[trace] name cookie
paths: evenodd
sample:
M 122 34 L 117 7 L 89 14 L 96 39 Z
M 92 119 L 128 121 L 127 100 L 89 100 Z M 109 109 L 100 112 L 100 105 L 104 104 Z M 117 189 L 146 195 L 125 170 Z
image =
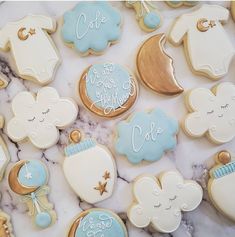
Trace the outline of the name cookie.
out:
M 91 139 L 80 141 L 80 132 L 77 130 L 73 130 L 70 135 L 74 143 L 71 144 L 65 148 L 65 159 L 63 165 L 63 170 L 66 178 L 71 187 L 78 196 L 82 199 L 89 203 L 96 203 L 104 200 L 108 198 L 112 195 L 113 190 L 116 179 L 116 166 L 112 155 L 110 151 L 105 147 L 97 143 Z
M 12 226 L 10 221 L 10 217 L 5 213 L 0 210 L 0 236 L 3 237 L 14 237 L 14 236 L 12 232 Z
M 59 56 L 56 48 L 52 40 L 48 34 L 54 32 L 56 29 L 56 22 L 52 18 L 44 16 L 38 15 L 29 15 L 17 21 L 7 23 L 0 31 L 0 49 L 7 50 L 11 49 L 11 52 L 15 61 L 18 73 L 24 79 L 28 79 L 32 80 L 37 83 L 44 85 L 50 83 L 53 79 L 54 74 L 60 62 Z
M 136 18 L 138 22 L 141 29 L 147 32 L 151 32 L 156 30 L 156 29 L 160 27 L 161 22 L 161 18 L 159 13 L 157 10 L 156 6 L 149 1 L 142 0 L 140 1 L 136 1 L 130 0 L 132 1 L 127 1 L 125 2 L 127 7 L 132 8 L 135 10 L 136 14 Z
M 224 23 L 229 19 L 229 11 L 221 6 L 204 4 L 194 11 L 193 12 L 181 15 L 175 22 L 170 32 L 169 39 L 173 44 L 178 45 L 184 43 L 187 58 L 194 72 L 201 74 L 211 79 L 218 79 L 227 74 L 230 63 L 234 55 L 235 50 L 226 33 L 222 25 Z
M 54 145 L 58 142 L 59 138 L 59 129 L 63 129 L 68 126 L 75 121 L 78 111 L 77 106 L 72 99 L 60 97 L 55 89 L 51 87 L 44 87 L 39 90 L 36 96 L 29 92 L 25 91 L 21 92 L 16 95 L 12 101 L 12 109 L 14 116 L 7 124 L 7 132 L 9 137 L 15 142 L 19 142 L 27 138 L 32 142 L 32 144 L 38 148 L 45 149 L 50 147 Z
M 102 63 L 93 65 L 86 69 L 80 79 L 79 84 L 79 91 L 80 97 L 85 106 L 92 112 L 100 116 L 109 118 L 121 115 L 133 106 L 137 98 L 138 90 L 138 85 L 136 80 L 130 72 L 125 68 L 120 65 L 113 63 Z
M 83 211 L 74 221 L 71 227 L 67 236 L 68 237 L 88 237 L 92 236 L 109 237 L 128 237 L 127 231 L 125 226 L 119 216 L 118 216 L 114 213 L 108 210 L 104 209 L 98 209 L 94 208 L 96 209 L 90 209 L 86 211 Z
M 36 160 L 21 160 L 14 165 L 10 170 L 8 179 L 9 185 L 13 192 L 14 192 L 22 196 L 22 201 L 26 203 L 28 207 L 29 211 L 28 215 L 32 216 L 33 221 L 36 226 L 40 228 L 46 228 L 53 224 L 56 220 L 56 213 L 53 209 L 53 205 L 48 202 L 47 195 L 49 193 L 49 189 L 46 185 L 48 181 L 48 172 L 45 165 L 41 162 Z
M 100 54 L 111 44 L 115 43 L 119 40 L 121 33 L 121 17 L 120 13 L 107 2 L 103 1 L 98 2 L 79 2 L 73 10 L 69 11 L 64 14 L 64 23 L 62 29 L 62 35 L 65 42 L 70 45 L 73 45 L 80 54 L 84 56 L 90 54 Z
M 162 174 L 159 178 L 149 175 L 141 175 L 134 183 L 133 188 L 133 192 L 135 200 L 133 205 L 130 208 L 128 212 L 128 217 L 132 224 L 139 228 L 143 228 L 150 225 L 157 231 L 165 233 L 170 233 L 174 231 L 179 227 L 182 217 L 181 211 L 186 212 L 191 211 L 198 207 L 202 199 L 203 192 L 201 186 L 192 180 L 184 180 L 182 176 L 178 172 L 170 171 Z
M 140 48 L 137 55 L 136 61 L 138 74 L 143 83 L 149 88 L 158 93 L 166 95 L 175 95 L 183 92 L 183 88 L 179 85 L 175 78 L 174 72 L 173 61 L 171 57 L 169 57 L 165 51 L 164 47 L 165 41 L 165 34 L 158 34 L 151 37 L 144 42 Z
M 191 113 L 187 115 L 186 119 L 184 121 L 184 129 L 189 136 L 196 137 L 201 137 L 208 134 L 209 139 L 215 143 L 220 144 L 225 143 L 230 141 L 234 138 L 235 134 L 235 85 L 231 83 L 225 82 L 215 87 L 212 91 L 208 89 L 204 88 L 198 88 L 193 90 L 189 92 L 186 98 L 186 102 Z
M 229 152 L 227 151 L 220 151 L 215 158 L 216 163 L 214 167 L 210 170 L 210 178 L 208 184 L 208 190 L 209 196 L 212 202 L 217 209 L 223 214 L 233 221 L 235 221 L 235 203 L 234 205 L 235 191 L 234 187 L 235 181 L 235 161 L 231 160 L 231 156 Z
M 161 109 L 155 109 L 150 112 L 139 112 L 130 117 L 127 121 L 123 121 L 118 124 L 117 129 L 117 138 L 115 146 L 117 152 L 122 155 L 126 156 L 129 161 L 136 164 L 144 160 L 151 162 L 159 160 L 166 151 L 174 149 L 176 145 L 176 135 L 178 131 L 178 122 L 171 118 L 166 115 Z

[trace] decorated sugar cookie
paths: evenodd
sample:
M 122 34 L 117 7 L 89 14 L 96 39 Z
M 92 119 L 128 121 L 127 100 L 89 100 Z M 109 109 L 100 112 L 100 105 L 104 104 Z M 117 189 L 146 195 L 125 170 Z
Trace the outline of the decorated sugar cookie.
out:
M 190 6 L 188 7 L 194 6 L 199 2 L 197 1 L 187 1 L 189 0 L 185 1 L 174 0 L 172 1 L 165 1 L 168 5 L 174 8 L 177 8 L 183 6 Z
M 62 36 L 65 43 L 71 46 L 74 46 L 77 51 L 83 56 L 90 54 L 102 54 L 107 47 L 111 44 L 116 43 L 120 39 L 121 33 L 121 14 L 106 1 L 96 1 L 92 2 L 81 2 L 76 5 L 74 9 L 65 13 L 64 16 L 64 23 L 62 29 Z
M 79 83 L 79 91 L 80 97 L 85 106 L 92 112 L 100 116 L 109 118 L 114 117 L 120 115 L 125 112 L 132 107 L 135 102 L 137 98 L 138 90 L 138 85 L 136 80 L 132 74 L 124 67 L 120 65 L 113 63 L 104 63 L 100 64 L 96 64 L 91 66 L 87 69 L 85 71 L 81 77 Z
M 171 150 L 175 148 L 176 144 L 176 135 L 178 131 L 178 122 L 171 118 L 166 115 L 161 109 L 155 109 L 150 112 L 137 112 L 126 121 L 120 122 L 117 127 L 117 138 L 115 146 L 117 152 L 121 155 L 126 156 L 128 160 L 132 163 L 136 164 L 144 160 L 151 162 L 159 160 L 163 155 L 165 151 Z
M 7 87 L 8 83 L 8 79 L 4 74 L 0 72 L 0 89 L 3 89 Z
M 118 216 L 114 213 L 108 210 L 104 209 L 93 208 L 95 209 L 90 209 L 81 213 L 80 214 L 74 221 L 71 227 L 67 236 L 68 237 L 87 237 L 91 236 L 98 237 L 128 237 L 127 231 L 125 226 L 119 216 Z
M 220 151 L 215 158 L 216 164 L 210 171 L 210 178 L 208 184 L 208 190 L 209 196 L 212 202 L 218 210 L 232 220 L 235 221 L 235 202 L 234 204 L 235 196 L 235 161 L 231 160 L 231 156 L 229 152 L 227 151 Z
M 0 236 L 3 237 L 14 237 L 12 231 L 12 226 L 10 221 L 10 217 L 5 213 L 0 210 Z
M 161 18 L 159 13 L 157 10 L 156 6 L 150 1 L 140 0 L 142 1 L 129 0 L 131 1 L 126 1 L 126 6 L 134 9 L 136 13 L 136 18 L 138 22 L 141 29 L 147 32 L 151 32 L 156 30 L 160 26 L 161 22 Z
M 28 207 L 29 211 L 29 215 L 32 216 L 33 222 L 37 227 L 42 228 L 46 228 L 53 224 L 56 220 L 56 213 L 53 209 L 53 204 L 49 203 L 47 197 L 49 189 L 46 185 L 48 181 L 48 172 L 45 165 L 41 162 L 37 160 L 21 160 L 14 165 L 10 171 L 8 179 L 9 185 L 12 191 L 22 196 L 22 201 L 26 203 Z
M 169 39 L 173 44 L 178 45 L 184 43 L 187 58 L 194 72 L 206 76 L 211 79 L 218 79 L 226 75 L 228 71 L 230 63 L 234 55 L 235 50 L 226 33 L 222 25 L 224 23 L 229 19 L 229 11 L 221 6 L 204 4 L 194 11 L 193 12 L 181 15 L 175 22 L 170 32 Z
M 56 29 L 56 22 L 52 18 L 44 16 L 38 15 L 29 15 L 18 21 L 12 22 L 7 23 L 0 31 L 0 49 L 6 50 L 10 49 L 16 64 L 17 69 L 20 76 L 24 79 L 28 79 L 32 80 L 37 83 L 44 85 L 50 83 L 53 79 L 54 74 L 60 62 L 59 56 L 56 48 L 52 40 L 48 34 L 54 32 Z
M 137 178 L 133 186 L 133 192 L 135 200 L 133 205 L 129 208 L 128 217 L 132 224 L 137 227 L 142 228 L 146 227 L 150 224 L 157 231 L 165 233 L 170 233 L 174 231 L 179 227 L 182 217 L 181 211 L 186 212 L 191 211 L 198 207 L 202 199 L 203 192 L 201 186 L 192 180 L 185 180 L 178 172 L 170 171 L 168 172 L 164 172 L 159 178 L 149 175 L 143 175 Z
M 183 92 L 183 88 L 179 85 L 175 78 L 174 71 L 173 63 L 172 62 L 172 58 L 167 55 L 164 48 L 165 38 L 165 34 L 158 34 L 151 37 L 144 42 L 140 48 L 138 52 L 136 62 L 137 66 L 137 70 L 140 78 L 145 85 L 154 91 L 161 94 L 168 95 L 175 95 Z
M 78 111 L 77 106 L 72 99 L 60 97 L 55 89 L 51 87 L 44 87 L 39 90 L 36 96 L 35 96 L 29 92 L 25 91 L 18 93 L 14 98 L 12 102 L 12 108 L 14 116 L 7 124 L 7 132 L 9 137 L 15 142 L 19 142 L 27 138 L 38 148 L 45 149 L 50 147 L 54 145 L 58 142 L 59 138 L 59 129 L 63 129 L 68 126 L 75 121 Z
M 184 122 L 184 128 L 187 134 L 193 137 L 201 137 L 206 134 L 209 138 L 209 139 L 218 144 L 226 143 L 230 141 L 234 138 L 235 134 L 235 85 L 228 82 L 224 82 L 215 87 L 212 91 L 208 89 L 204 88 L 198 88 L 193 90 L 189 92 L 187 98 L 186 98 L 190 113 L 187 116 Z
M 102 145 L 98 144 L 92 139 L 87 139 L 80 142 L 81 136 L 79 130 L 74 130 L 70 135 L 71 139 L 73 143 L 65 148 L 65 159 L 63 164 L 63 168 L 65 176 L 67 180 L 71 187 L 78 196 L 82 199 L 89 203 L 96 203 L 104 200 L 108 198 L 112 195 L 113 190 L 116 179 L 116 168 L 114 160 L 112 155 L 110 151 Z

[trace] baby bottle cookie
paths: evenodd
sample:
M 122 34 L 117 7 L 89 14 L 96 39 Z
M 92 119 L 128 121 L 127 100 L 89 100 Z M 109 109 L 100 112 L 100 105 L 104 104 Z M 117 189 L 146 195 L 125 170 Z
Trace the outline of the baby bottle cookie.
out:
M 49 192 L 49 188 L 46 185 L 48 181 L 48 172 L 45 165 L 41 162 L 37 160 L 21 160 L 14 165 L 10 171 L 8 179 L 9 185 L 12 191 L 22 196 L 22 201 L 26 203 L 28 207 L 29 211 L 29 215 L 32 216 L 33 222 L 37 227 L 42 228 L 46 228 L 55 223 L 56 219 L 56 213 L 53 209 L 53 205 L 48 202 L 47 196 Z
M 138 90 L 138 85 L 136 80 L 132 74 L 124 67 L 118 64 L 112 63 L 102 63 L 100 64 L 95 64 L 86 69 L 82 75 L 79 82 L 79 91 L 80 97 L 86 108 L 97 115 L 108 118 L 116 117 L 124 113 L 133 106 L 137 98 Z
M 116 43 L 120 39 L 121 33 L 121 14 L 106 1 L 93 1 L 95 2 L 84 1 L 77 4 L 74 9 L 65 13 L 63 19 L 64 21 L 62 29 L 62 35 L 64 42 L 70 46 L 72 46 L 83 56 L 90 54 L 98 55 L 103 53 L 106 48 L 110 45 Z
M 211 79 L 217 80 L 226 75 L 228 71 L 230 63 L 235 53 L 235 49 L 222 25 L 223 23 L 227 22 L 229 15 L 229 11 L 221 6 L 204 4 L 192 12 L 181 15 L 175 22 L 169 34 L 169 40 L 175 45 L 179 45 L 183 43 L 186 50 L 186 56 L 193 71 L 198 74 L 203 75 Z
M 157 10 L 156 6 L 149 1 L 141 0 L 142 1 L 129 0 L 131 1 L 126 1 L 126 6 L 135 10 L 136 14 L 136 18 L 138 22 L 141 29 L 147 32 L 151 32 L 156 30 L 159 26 L 160 27 L 161 22 L 161 18 L 159 13 Z
M 43 149 L 49 148 L 57 143 L 59 139 L 59 129 L 63 129 L 65 128 L 74 122 L 77 116 L 78 110 L 76 103 L 72 99 L 60 97 L 58 93 L 55 88 L 49 87 L 42 87 L 38 92 L 36 96 L 30 92 L 24 91 L 17 94 L 12 101 L 12 109 L 14 116 L 7 124 L 7 131 L 8 135 L 13 141 L 18 142 L 28 139 L 30 140 L 32 144 L 38 148 Z
M 171 57 L 167 55 L 164 48 L 165 40 L 165 34 L 158 34 L 151 37 L 144 42 L 140 48 L 138 52 L 136 60 L 137 68 L 138 73 L 141 80 L 147 87 L 158 93 L 166 95 L 175 95 L 183 92 L 183 88 L 179 85 L 175 78 L 174 72 L 173 61 Z
M 161 109 L 155 109 L 149 112 L 138 112 L 134 114 L 125 121 L 120 122 L 117 126 L 117 139 L 115 143 L 116 152 L 127 157 L 130 162 L 135 164 L 139 163 L 144 160 L 151 162 L 159 160 L 163 155 L 165 151 L 171 150 L 175 148 L 177 142 L 176 139 L 176 135 L 178 131 L 178 122 L 175 120 L 167 116 Z
M 12 232 L 12 226 L 10 221 L 10 217 L 5 213 L 0 210 L 0 236 L 3 237 L 14 237 L 14 236 Z
M 107 148 L 97 143 L 91 139 L 80 141 L 81 135 L 79 130 L 73 130 L 70 135 L 71 141 L 74 142 L 65 148 L 65 159 L 63 164 L 63 168 L 64 174 L 67 180 L 71 187 L 78 196 L 85 201 L 92 204 L 102 201 L 108 198 L 112 195 L 113 190 L 116 179 L 116 167 L 115 162 L 111 153 Z
M 40 15 L 29 15 L 17 21 L 7 23 L 0 31 L 0 49 L 6 50 L 10 49 L 16 64 L 17 70 L 20 76 L 24 79 L 28 79 L 32 80 L 37 83 L 44 85 L 50 83 L 53 79 L 54 74 L 60 62 L 59 56 L 56 48 L 52 40 L 48 34 L 54 32 L 56 29 L 56 22 L 52 18 Z
M 95 208 L 94 209 L 90 209 L 82 212 L 79 215 L 74 221 L 69 230 L 67 237 L 86 237 L 90 236 L 99 237 L 128 237 L 127 231 L 125 226 L 123 222 L 118 215 L 117 215 L 111 211 L 105 209 Z
M 227 151 L 220 151 L 215 158 L 216 164 L 210 171 L 210 178 L 208 184 L 208 190 L 209 196 L 212 202 L 217 209 L 223 214 L 233 221 L 235 221 L 235 202 L 234 204 L 235 196 L 235 161 L 231 160 L 231 156 L 229 152 Z
M 177 172 L 173 171 L 164 172 L 159 178 L 157 178 L 151 175 L 143 175 L 137 178 L 133 185 L 134 202 L 128 211 L 128 217 L 132 224 L 140 229 L 150 225 L 157 231 L 165 233 L 170 233 L 174 231 L 179 227 L 182 217 L 181 212 L 193 211 L 201 203 L 203 192 L 201 186 L 192 180 L 184 180 L 182 176 Z

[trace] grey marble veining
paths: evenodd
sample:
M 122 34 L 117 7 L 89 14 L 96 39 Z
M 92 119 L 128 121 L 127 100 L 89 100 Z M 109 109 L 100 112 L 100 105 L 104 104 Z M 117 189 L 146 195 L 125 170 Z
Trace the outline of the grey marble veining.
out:
M 208 197 L 206 187 L 208 176 L 208 169 L 213 165 L 213 156 L 218 150 L 227 149 L 235 155 L 235 141 L 219 146 L 212 145 L 206 138 L 196 139 L 190 139 L 181 130 L 178 135 L 178 144 L 174 152 L 168 152 L 159 162 L 136 165 L 130 164 L 126 159 L 115 155 L 118 172 L 118 179 L 113 196 L 109 199 L 95 205 L 91 205 L 81 200 L 75 195 L 66 182 L 61 167 L 64 159 L 63 150 L 68 143 L 68 134 L 74 128 L 80 128 L 86 137 L 93 137 L 100 143 L 106 145 L 113 151 L 115 124 L 122 118 L 111 120 L 103 120 L 89 113 L 83 106 L 75 89 L 78 79 L 85 68 L 91 64 L 98 62 L 113 61 L 126 66 L 131 70 L 135 71 L 135 55 L 141 42 L 150 36 L 140 30 L 135 20 L 134 11 L 125 8 L 124 4 L 119 2 L 112 2 L 123 14 L 123 32 L 120 42 L 108 49 L 104 55 L 97 57 L 91 56 L 83 58 L 79 57 L 76 52 L 65 46 L 60 36 L 61 18 L 62 14 L 74 6 L 76 2 L 0 2 L 0 28 L 9 21 L 16 20 L 29 13 L 50 15 L 58 20 L 58 30 L 52 36 L 59 51 L 63 62 L 57 71 L 55 79 L 50 85 L 56 88 L 62 96 L 68 96 L 73 98 L 78 102 L 79 110 L 78 118 L 73 125 L 60 133 L 60 139 L 57 145 L 47 150 L 39 150 L 35 148 L 28 142 L 16 144 L 7 137 L 5 128 L 0 131 L 7 144 L 11 155 L 11 162 L 6 170 L 7 174 L 13 163 L 21 159 L 41 159 L 47 166 L 50 173 L 49 185 L 51 189 L 49 197 L 50 201 L 54 203 L 58 215 L 58 219 L 55 225 L 45 230 L 38 230 L 33 227 L 25 205 L 19 201 L 19 197 L 9 189 L 6 175 L 0 186 L 2 198 L 0 205 L 3 210 L 11 215 L 16 237 L 31 237 L 48 236 L 64 237 L 72 220 L 80 211 L 93 207 L 99 207 L 108 208 L 118 213 L 126 225 L 130 237 L 212 237 L 216 236 L 225 237 L 235 237 L 235 224 L 224 217 L 213 207 Z M 131 181 L 138 175 L 144 173 L 158 174 L 163 171 L 177 168 L 185 178 L 191 178 L 199 182 L 204 189 L 204 196 L 201 205 L 193 212 L 185 213 L 179 229 L 171 234 L 163 234 L 152 232 L 151 228 L 139 229 L 133 227 L 127 218 L 126 211 L 132 200 Z M 9 52 L 0 52 L 0 71 L 6 76 L 9 83 L 8 87 L 0 91 L 0 114 L 4 115 L 6 122 L 12 117 L 10 104 L 12 99 L 19 91 L 26 90 L 36 92 L 39 86 L 31 82 L 23 80 L 17 75 L 14 62 Z M 184 102 L 184 95 L 168 98 L 153 93 L 140 84 L 140 91 L 139 98 L 133 110 L 150 109 L 156 107 L 160 107 L 180 121 L 186 113 Z M 202 77 L 193 75 L 187 64 L 182 47 L 174 47 L 166 42 L 165 49 L 174 60 L 174 65 L 177 79 L 185 90 L 201 86 L 209 88 L 217 83 Z M 191 11 L 187 8 L 172 9 L 162 2 L 155 3 L 163 17 L 163 26 L 155 32 L 167 32 L 175 17 L 184 12 Z M 231 20 L 224 26 L 235 46 L 235 23 Z M 231 65 L 228 75 L 221 80 L 234 82 L 235 68 L 235 59 Z M 222 2 L 225 7 L 229 6 L 229 2 Z M 128 114 L 121 117 L 125 118 Z

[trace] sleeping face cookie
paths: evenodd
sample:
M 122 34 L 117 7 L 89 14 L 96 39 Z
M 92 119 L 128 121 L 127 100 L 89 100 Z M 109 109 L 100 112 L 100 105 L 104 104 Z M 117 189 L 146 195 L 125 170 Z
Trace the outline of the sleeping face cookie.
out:
M 120 39 L 121 33 L 121 16 L 119 12 L 111 6 L 108 2 L 104 1 L 95 1 L 93 2 L 81 2 L 77 4 L 73 10 L 69 11 L 64 14 L 64 23 L 62 29 L 62 35 L 64 42 L 70 45 L 73 45 L 80 54 L 84 56 L 90 54 L 100 54 L 111 44 L 115 43 Z
M 25 91 L 18 93 L 14 98 L 12 102 L 12 108 L 14 116 L 7 124 L 7 132 L 9 137 L 15 142 L 19 142 L 27 138 L 38 148 L 45 149 L 50 147 L 56 144 L 59 138 L 59 130 L 57 129 L 62 129 L 74 122 L 77 116 L 78 111 L 77 106 L 73 100 L 71 99 L 60 97 L 55 89 L 51 87 L 44 87 L 38 91 L 37 95 L 35 96 L 29 92 Z
M 172 58 L 168 56 L 164 49 L 165 39 L 165 34 L 158 34 L 151 37 L 144 42 L 140 48 L 138 52 L 136 60 L 137 68 L 138 73 L 141 80 L 145 85 L 154 91 L 161 94 L 168 95 L 175 95 L 183 92 L 183 88 L 178 84 L 175 78 L 174 71 L 173 62 Z
M 182 15 L 177 19 L 170 32 L 169 39 L 173 44 L 178 45 L 183 43 L 186 50 L 186 54 L 188 61 L 189 61 L 194 72 L 198 73 L 213 79 L 218 79 L 224 76 L 228 72 L 229 66 L 235 52 L 234 48 L 227 35 L 222 25 L 222 24 L 228 20 L 229 16 L 229 11 L 221 6 L 203 4 L 198 9 L 193 12 Z
M 0 49 L 7 50 L 11 50 L 14 59 L 16 63 L 17 68 L 19 75 L 23 78 L 32 80 L 37 83 L 44 85 L 50 83 L 52 80 L 55 72 L 60 62 L 59 56 L 56 48 L 47 32 L 54 32 L 56 29 L 56 22 L 52 18 L 44 16 L 38 15 L 29 15 L 18 21 L 12 22 L 7 23 L 0 31 Z
M 235 85 L 231 83 L 225 82 L 220 84 L 211 91 L 211 90 L 204 88 L 198 88 L 191 91 L 186 98 L 186 102 L 188 106 L 191 113 L 187 115 L 187 116 L 184 122 L 184 128 L 187 134 L 193 137 L 200 137 L 204 135 L 208 135 L 209 139 L 218 144 L 226 143 L 230 141 L 234 138 L 235 134 Z
M 95 209 L 90 209 L 81 213 L 80 214 L 74 221 L 71 227 L 67 236 L 68 237 L 128 237 L 127 231 L 125 226 L 119 216 L 118 216 L 114 213 L 108 210 L 104 209 L 93 208 Z
M 209 196 L 212 202 L 218 210 L 232 220 L 235 221 L 235 202 L 234 204 L 235 196 L 235 161 L 231 159 L 230 153 L 226 151 L 222 151 L 217 154 L 216 161 L 216 165 L 210 171 L 210 178 L 208 184 L 208 190 Z
M 45 165 L 41 162 L 37 160 L 22 160 L 14 164 L 9 173 L 8 179 L 9 185 L 13 192 L 14 192 L 21 196 L 21 200 L 27 204 L 29 210 L 28 214 L 32 217 L 35 226 L 43 229 L 48 227 L 55 223 L 56 219 L 56 214 L 51 203 L 48 202 L 47 196 L 49 192 L 49 188 L 46 185 L 48 181 L 48 171 Z
M 10 217 L 5 213 L 0 210 L 0 236 L 3 237 L 14 237 L 12 231 L 12 226 L 10 221 Z
M 136 18 L 138 22 L 141 29 L 147 32 L 151 32 L 156 30 L 156 29 L 160 27 L 161 22 L 161 18 L 159 13 L 156 8 L 156 6 L 149 1 L 141 0 L 142 1 L 129 0 L 131 1 L 126 1 L 126 6 L 135 10 L 136 14 Z
M 174 149 L 176 145 L 176 135 L 178 131 L 178 123 L 173 119 L 167 116 L 161 109 L 156 109 L 150 112 L 140 112 L 136 113 L 132 116 L 126 121 L 120 122 L 117 127 L 117 138 L 115 146 L 117 152 L 122 155 L 126 156 L 129 161 L 136 164 L 144 160 L 151 162 L 159 160 L 161 158 L 165 151 Z
M 81 77 L 79 83 L 79 91 L 80 97 L 85 106 L 92 112 L 100 116 L 109 118 L 114 117 L 120 115 L 125 112 L 131 107 L 132 107 L 136 100 L 138 91 L 138 85 L 135 79 L 131 73 L 124 67 L 120 65 L 113 63 L 104 63 L 100 64 L 96 64 L 91 66 L 87 69 L 85 71 Z
M 66 178 L 71 187 L 78 196 L 83 200 L 91 204 L 99 202 L 104 200 L 108 198 L 112 195 L 113 190 L 116 179 L 116 166 L 113 157 L 111 153 L 108 149 L 92 140 L 93 139 L 87 139 L 80 142 L 80 132 L 77 130 L 73 130 L 71 134 L 72 141 L 77 143 L 71 144 L 65 148 L 65 159 L 63 165 L 63 170 Z
M 174 231 L 179 227 L 182 217 L 181 211 L 186 212 L 194 210 L 201 203 L 203 192 L 201 186 L 192 180 L 184 180 L 182 176 L 178 172 L 170 171 L 171 172 L 166 172 L 158 178 L 150 175 L 143 175 L 136 179 L 133 186 L 133 192 L 135 200 L 133 205 L 130 208 L 128 212 L 128 217 L 132 224 L 139 228 L 143 228 L 152 225 L 155 230 L 164 233 L 170 233 Z

